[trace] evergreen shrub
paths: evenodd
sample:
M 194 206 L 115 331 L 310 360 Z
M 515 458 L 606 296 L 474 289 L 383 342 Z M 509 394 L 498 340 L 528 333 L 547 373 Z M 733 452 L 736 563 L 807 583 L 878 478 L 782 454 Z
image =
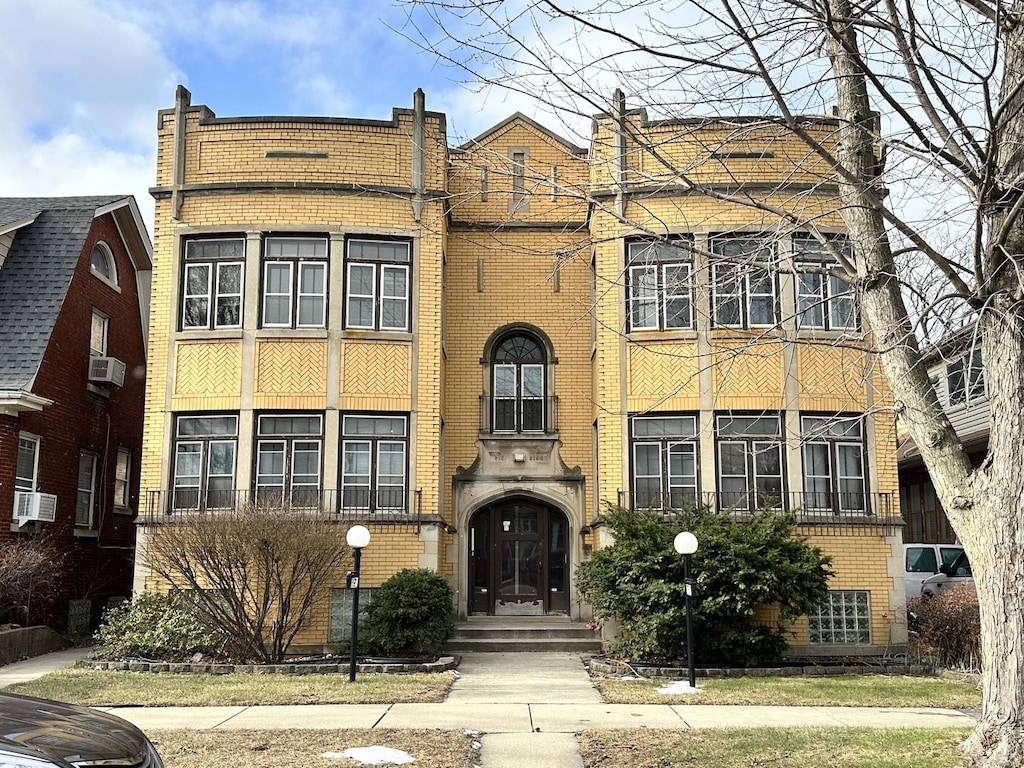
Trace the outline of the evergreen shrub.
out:
M 365 610 L 366 617 L 360 633 L 373 654 L 412 654 L 435 653 L 442 648 L 453 632 L 453 595 L 450 585 L 441 575 L 426 569 L 404 569 L 393 575 L 382 584 Z

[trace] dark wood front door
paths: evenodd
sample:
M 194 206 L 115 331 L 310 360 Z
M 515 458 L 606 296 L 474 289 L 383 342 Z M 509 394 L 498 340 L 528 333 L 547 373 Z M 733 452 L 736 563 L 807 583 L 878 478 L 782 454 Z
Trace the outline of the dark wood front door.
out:
M 493 505 L 478 512 L 471 521 L 469 551 L 471 593 L 469 613 L 499 615 L 542 615 L 568 612 L 568 589 L 567 520 L 560 511 L 528 500 L 510 500 Z

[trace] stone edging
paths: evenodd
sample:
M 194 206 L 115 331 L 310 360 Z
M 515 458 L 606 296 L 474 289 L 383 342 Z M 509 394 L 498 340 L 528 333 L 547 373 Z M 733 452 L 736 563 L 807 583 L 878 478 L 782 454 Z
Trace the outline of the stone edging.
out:
M 181 663 L 138 661 L 106 661 L 83 659 L 76 662 L 75 667 L 98 670 L 183 674 L 212 674 L 219 675 L 235 673 L 296 675 L 331 674 L 349 671 L 349 663 L 314 663 L 262 665 L 211 663 Z M 391 664 L 381 663 L 358 663 L 357 668 L 360 673 L 435 673 L 453 670 L 458 666 L 459 658 L 454 656 L 442 656 L 436 662 Z
M 710 678 L 767 677 L 832 676 L 854 674 L 873 674 L 910 675 L 920 676 L 933 674 L 933 669 L 924 665 L 892 664 L 877 665 L 854 664 L 850 665 L 817 665 L 773 667 L 735 668 L 696 668 L 696 677 Z M 622 661 L 593 658 L 588 665 L 590 672 L 597 676 L 611 678 L 633 676 L 670 679 L 683 679 L 688 675 L 685 667 L 668 667 L 632 666 Z

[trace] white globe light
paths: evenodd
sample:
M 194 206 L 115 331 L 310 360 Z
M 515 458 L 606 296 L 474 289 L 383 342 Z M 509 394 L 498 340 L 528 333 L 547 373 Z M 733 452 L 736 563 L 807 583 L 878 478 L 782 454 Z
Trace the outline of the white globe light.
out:
M 347 531 L 346 538 L 347 544 L 354 549 L 361 549 L 367 546 L 370 541 L 370 532 L 365 526 L 359 525 L 354 525 Z
M 698 548 L 698 541 L 696 537 L 693 533 L 687 531 L 677 534 L 674 540 L 674 548 L 677 553 L 685 555 L 689 555 L 695 553 Z

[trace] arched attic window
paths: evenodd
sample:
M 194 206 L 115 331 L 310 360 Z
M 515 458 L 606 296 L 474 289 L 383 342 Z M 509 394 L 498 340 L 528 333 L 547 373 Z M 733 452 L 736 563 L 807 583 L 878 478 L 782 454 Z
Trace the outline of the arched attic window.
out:
M 492 431 L 498 433 L 541 432 L 545 431 L 546 373 L 546 354 L 543 344 L 531 335 L 517 330 L 503 338 L 494 346 L 491 359 L 492 375 Z
M 90 257 L 90 271 L 102 280 L 115 288 L 118 284 L 118 280 L 115 260 L 109 248 L 102 240 L 94 245 Z

